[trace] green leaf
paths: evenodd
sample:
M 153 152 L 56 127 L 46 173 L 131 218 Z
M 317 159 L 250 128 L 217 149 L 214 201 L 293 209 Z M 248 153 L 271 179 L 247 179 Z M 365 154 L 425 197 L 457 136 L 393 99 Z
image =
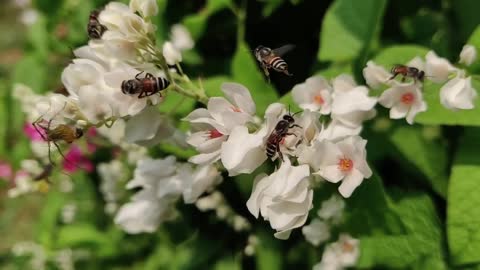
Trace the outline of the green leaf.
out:
M 33 91 L 39 93 L 43 92 L 46 90 L 45 88 L 47 76 L 47 72 L 46 67 L 41 58 L 36 55 L 32 54 L 28 54 L 16 64 L 13 73 L 13 83 L 22 83 L 32 88 Z
M 256 235 L 259 237 L 259 244 L 255 247 L 256 269 L 262 270 L 277 269 L 282 269 L 283 262 L 284 258 L 280 252 L 279 243 L 277 239 L 273 239 L 272 233 L 262 232 Z
M 57 222 L 60 212 L 65 203 L 65 199 L 62 193 L 54 191 L 50 191 L 47 198 L 40 215 L 40 219 L 36 227 L 35 226 L 36 231 L 37 241 L 46 247 L 53 248 L 54 236 L 56 234 L 58 225 Z
M 424 174 L 432 187 L 436 192 L 444 198 L 446 197 L 447 187 L 447 151 L 446 146 L 425 138 L 422 134 L 421 130 L 413 127 L 402 126 L 397 128 L 392 134 L 390 139 L 402 155 L 402 159 L 408 161 Z M 414 181 L 418 179 L 411 179 Z
M 203 87 L 205 89 L 207 96 L 211 97 L 218 96 L 223 96 L 223 92 L 221 90 L 221 85 L 226 82 L 230 82 L 234 80 L 224 75 L 219 75 L 221 76 L 216 76 L 210 77 L 202 81 Z
M 184 18 L 182 24 L 186 26 L 190 32 L 194 40 L 198 40 L 202 35 L 206 28 L 208 19 L 210 16 L 219 11 L 230 6 L 231 4 L 231 0 L 208 0 L 206 6 L 199 12 L 195 14 L 190 15 Z
M 377 64 L 382 65 L 388 70 L 395 64 L 405 64 L 414 58 L 418 56 L 423 58 L 427 53 L 428 49 L 424 47 L 415 45 L 397 45 L 399 46 L 394 46 L 386 48 L 381 51 L 375 56 L 374 60 Z
M 459 151 L 456 154 L 450 177 L 449 198 L 447 208 L 447 231 L 449 248 L 452 261 L 457 265 L 480 262 L 480 231 L 480 209 L 478 206 L 480 202 L 480 197 L 478 194 L 480 187 L 478 184 L 480 180 L 480 157 L 477 150 L 480 149 L 480 130 L 477 128 L 469 128 L 460 141 Z
M 58 233 L 58 239 L 57 243 L 60 248 L 75 247 L 83 246 L 88 245 L 92 245 L 97 248 L 109 242 L 110 242 L 108 236 L 104 233 L 96 229 L 92 224 L 86 223 L 81 223 L 79 224 L 74 224 L 61 227 Z
M 348 61 L 356 58 L 376 40 L 380 25 L 380 21 L 383 15 L 387 0 L 366 0 L 362 1 L 336 0 L 328 9 L 323 22 L 322 27 L 320 41 L 320 49 L 318 59 L 322 61 Z
M 47 19 L 40 14 L 38 18 L 28 31 L 27 36 L 29 42 L 37 56 L 41 56 L 43 60 L 46 59 L 48 55 L 48 51 L 49 34 L 47 28 Z
M 262 14 L 264 17 L 268 17 L 277 9 L 283 4 L 284 0 L 265 0 L 261 2 L 265 2 L 262 12 Z
M 235 81 L 244 85 L 249 89 L 256 104 L 257 111 L 257 115 L 262 116 L 267 106 L 278 100 L 278 95 L 272 85 L 266 82 L 264 77 L 257 64 L 257 62 L 254 58 L 252 52 L 244 42 L 241 42 L 236 50 L 232 63 L 232 76 Z
M 179 115 L 182 117 L 186 116 L 189 113 L 194 109 L 196 101 L 194 99 L 186 97 L 177 93 L 173 91 L 169 91 L 166 96 L 166 97 L 159 107 L 159 110 L 164 113 L 174 115 Z

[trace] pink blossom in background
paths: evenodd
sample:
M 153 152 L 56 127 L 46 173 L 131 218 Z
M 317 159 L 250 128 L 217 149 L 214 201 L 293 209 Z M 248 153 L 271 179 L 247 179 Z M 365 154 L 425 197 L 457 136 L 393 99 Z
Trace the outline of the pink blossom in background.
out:
M 41 135 L 30 122 L 26 122 L 24 125 L 23 130 L 26 136 L 32 141 L 40 141 L 44 140 Z M 38 128 L 38 129 L 45 137 L 45 133 L 43 129 L 42 128 Z
M 13 174 L 13 170 L 10 164 L 6 162 L 0 161 L 0 179 L 3 179 L 8 181 L 12 179 Z
M 78 169 L 82 169 L 88 172 L 92 172 L 94 168 L 93 164 L 77 145 L 72 145 L 69 150 L 65 155 L 65 158 L 62 165 L 63 166 L 63 170 L 67 172 L 72 173 L 78 170 Z
M 88 129 L 86 139 L 87 137 L 87 148 L 88 152 L 92 154 L 96 151 L 98 146 L 91 140 L 96 138 L 98 133 L 97 132 L 96 128 L 92 127 L 93 128 Z

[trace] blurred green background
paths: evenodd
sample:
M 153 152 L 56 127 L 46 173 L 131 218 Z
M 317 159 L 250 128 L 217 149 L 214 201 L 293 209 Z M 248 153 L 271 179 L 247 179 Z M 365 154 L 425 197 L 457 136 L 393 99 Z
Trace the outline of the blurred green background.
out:
M 461 49 L 470 38 L 480 21 L 480 0 L 385 0 L 351 1 L 293 0 L 234 1 L 237 7 L 246 7 L 244 19 L 232 16 L 228 0 L 158 0 L 161 12 L 156 22 L 159 41 L 167 39 L 170 26 L 181 22 L 190 29 L 196 42 L 195 49 L 184 56 L 185 71 L 191 78 L 202 77 L 209 94 L 218 94 L 220 82 L 232 79 L 263 91 L 259 95 L 283 96 L 296 84 L 319 72 L 329 77 L 345 72 L 353 74 L 359 83 L 364 83 L 360 73 L 367 60 L 373 58 L 385 65 L 406 61 L 429 48 L 455 62 Z M 237 177 L 234 185 L 221 185 L 220 189 L 237 212 L 249 218 L 262 242 L 254 258 L 242 254 L 248 235 L 236 233 L 209 213 L 200 213 L 191 206 L 178 205 L 183 214 L 179 221 L 165 224 L 157 233 L 132 236 L 124 234 L 112 222 L 112 217 L 105 213 L 97 174 L 78 173 L 73 176 L 75 192 L 67 195 L 55 189 L 46 194 L 34 194 L 12 199 L 5 194 L 12 183 L 0 180 L 0 269 L 33 269 L 28 258 L 15 256 L 11 252 L 12 246 L 23 241 L 33 241 L 44 247 L 47 269 L 63 269 L 56 260 L 61 250 L 73 251 L 77 269 L 290 269 L 295 266 L 305 270 L 320 260 L 322 252 L 308 246 L 300 233 L 293 234 L 289 241 L 276 241 L 266 223 L 252 219 L 244 206 L 251 189 L 251 179 Z M 455 125 L 479 126 L 478 105 L 475 111 L 455 115 L 434 107 L 430 113 L 419 118 L 419 122 L 428 125 L 410 127 L 382 118 L 367 127 L 364 135 L 369 141 L 369 159 L 377 171 L 375 179 L 360 188 L 348 204 L 352 211 L 345 229 L 354 234 L 367 235 L 365 247 L 361 267 L 382 269 L 391 268 L 438 269 L 467 265 L 464 269 L 474 269 L 480 260 L 478 253 L 462 255 L 464 246 L 447 245 L 447 209 L 450 204 L 447 183 L 456 152 L 478 149 L 479 131 L 474 128 L 464 128 Z M 0 160 L 9 162 L 16 170 L 23 159 L 32 157 L 28 141 L 21 131 L 25 118 L 10 93 L 14 83 L 23 83 L 42 93 L 59 88 L 61 71 L 73 57 L 71 50 L 87 43 L 86 27 L 89 11 L 108 2 L 103 0 L 37 0 L 22 7 L 17 6 L 25 1 L 4 0 L 0 9 Z M 294 78 L 272 73 L 270 85 L 263 80 L 260 69 L 253 70 L 254 62 L 248 57 L 249 51 L 259 45 L 278 47 L 287 43 L 296 44 L 296 49 L 285 56 Z M 74 224 L 64 224 L 60 217 L 67 204 L 75 204 L 77 209 Z M 37 11 L 34 25 L 26 25 L 28 10 Z M 316 205 L 335 189 L 327 189 L 316 195 Z M 419 236 L 411 241 L 398 235 Z M 478 73 L 480 65 L 476 65 L 469 70 Z M 391 235 L 376 242 L 377 235 Z M 96 162 L 106 160 L 110 157 L 98 156 Z M 478 236 L 472 249 L 480 246 Z M 476 224 L 467 219 L 459 224 Z M 451 198 L 456 199 L 461 195 L 453 193 Z M 386 111 L 380 110 L 380 116 L 386 116 Z M 291 101 L 287 95 L 282 101 Z M 465 215 L 475 216 L 475 211 Z

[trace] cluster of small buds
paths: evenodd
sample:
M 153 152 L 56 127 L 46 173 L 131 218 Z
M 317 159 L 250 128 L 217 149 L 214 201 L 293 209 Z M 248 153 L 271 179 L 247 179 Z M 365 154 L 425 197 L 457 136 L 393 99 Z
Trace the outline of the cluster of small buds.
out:
M 235 213 L 235 211 L 230 207 L 221 192 L 215 191 L 210 194 L 203 197 L 197 200 L 195 204 L 198 209 L 203 212 L 210 211 L 215 211 L 217 218 L 224 221 L 231 226 L 234 230 L 238 232 L 250 230 L 251 226 L 247 219 Z
M 322 256 L 322 260 L 317 264 L 313 268 L 313 270 L 340 270 L 355 266 L 360 254 L 359 245 L 359 240 L 353 238 L 347 234 L 340 234 L 338 241 L 330 244 L 326 247 Z
M 373 88 L 379 88 L 383 85 L 390 86 L 381 95 L 378 100 L 381 105 L 390 109 L 390 118 L 395 119 L 405 118 L 409 124 L 413 124 L 415 116 L 419 113 L 427 110 L 427 103 L 423 100 L 422 83 L 424 78 L 433 82 L 444 84 L 441 88 L 439 94 L 441 103 L 445 108 L 456 111 L 462 109 L 466 110 L 474 108 L 474 101 L 477 96 L 477 91 L 472 87 L 471 76 L 466 75 L 467 71 L 461 68 L 455 66 L 446 59 L 438 56 L 435 52 L 429 51 L 425 57 L 425 61 L 419 57 L 416 57 L 406 64 L 404 68 L 409 69 L 405 72 L 422 72 L 421 78 L 415 78 L 410 82 L 399 82 L 393 79 L 393 76 L 382 67 L 376 64 L 372 61 L 369 61 L 363 71 L 363 73 L 368 85 Z M 476 48 L 470 45 L 465 45 L 460 55 L 459 63 L 467 66 L 472 64 L 476 59 Z M 414 67 L 414 71 L 410 70 Z M 408 76 L 413 75 L 407 73 Z
M 174 207 L 174 203 L 182 196 L 185 203 L 194 203 L 204 192 L 209 190 L 219 183 L 222 179 L 220 174 L 216 167 L 208 165 L 195 168 L 190 164 L 177 162 L 175 157 L 170 156 L 164 159 L 147 159 L 139 160 L 136 168 L 134 172 L 134 178 L 126 184 L 128 189 L 137 188 L 143 188 L 131 198 L 131 201 L 122 206 L 118 211 L 115 217 L 115 222 L 127 232 L 133 234 L 145 232 L 154 232 L 162 222 L 173 218 L 176 214 Z
M 345 207 L 345 203 L 343 199 L 336 195 L 332 195 L 329 199 L 323 202 L 320 208 L 317 212 L 317 216 L 307 225 L 302 228 L 302 232 L 308 242 L 315 246 L 318 246 L 329 239 L 331 235 L 331 227 L 340 224 L 342 220 L 343 216 L 343 211 Z

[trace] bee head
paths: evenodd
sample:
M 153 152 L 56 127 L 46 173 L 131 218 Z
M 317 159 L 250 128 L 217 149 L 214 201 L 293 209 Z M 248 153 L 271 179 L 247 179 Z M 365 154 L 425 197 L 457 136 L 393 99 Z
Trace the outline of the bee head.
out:
M 270 55 L 272 51 L 271 49 L 261 45 L 254 50 L 255 55 L 258 57 L 262 57 L 262 58 Z
M 294 119 L 292 115 L 287 114 L 283 116 L 283 120 L 285 120 L 289 122 L 290 123 L 294 123 L 295 120 Z
M 82 129 L 79 128 L 75 128 L 75 138 L 77 138 L 77 139 L 82 137 L 84 133 Z
M 138 92 L 137 89 L 140 87 L 139 82 L 138 80 L 125 80 L 122 82 L 121 89 L 123 94 L 130 95 L 134 94 Z
M 423 81 L 425 76 L 425 72 L 422 70 L 423 71 L 419 71 L 418 75 L 418 79 L 421 81 Z

